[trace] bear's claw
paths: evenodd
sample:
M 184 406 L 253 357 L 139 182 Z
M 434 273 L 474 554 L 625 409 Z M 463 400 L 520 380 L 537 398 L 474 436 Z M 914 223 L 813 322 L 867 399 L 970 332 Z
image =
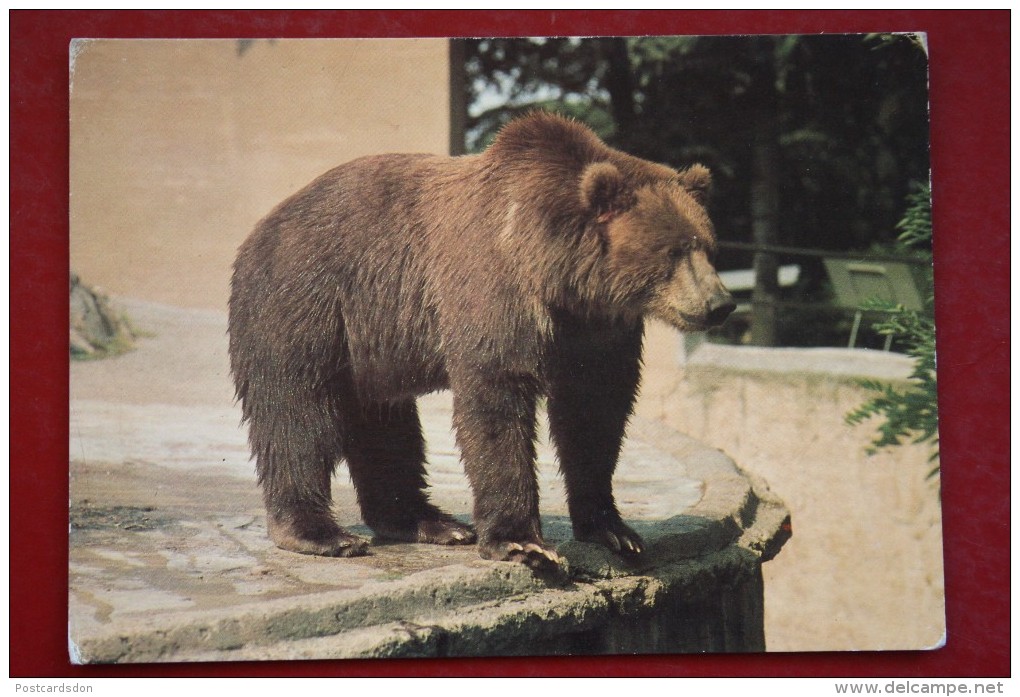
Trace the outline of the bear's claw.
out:
M 608 525 L 600 529 L 592 530 L 579 534 L 575 533 L 575 540 L 600 544 L 606 547 L 615 553 L 624 557 L 635 557 L 644 553 L 644 544 L 640 536 L 621 521 L 612 525 Z
M 311 517 L 288 520 L 269 516 L 267 522 L 269 536 L 277 547 L 289 551 L 304 554 L 334 557 L 354 557 L 368 554 L 369 539 L 348 532 L 329 519 Z
M 327 553 L 326 556 L 346 557 L 365 556 L 368 552 L 369 540 L 356 535 L 348 535 L 336 540 L 331 550 L 333 554 Z
M 347 558 L 351 557 L 364 556 L 368 554 L 369 540 L 359 536 L 346 533 L 342 533 L 331 540 L 325 541 L 317 541 L 298 539 L 290 540 L 284 543 L 276 542 L 280 548 L 297 553 L 331 557 Z
M 488 545 L 480 551 L 483 558 L 520 563 L 536 571 L 551 571 L 559 569 L 561 564 L 560 558 L 556 552 L 537 543 L 531 543 L 504 542 Z
M 427 520 L 419 522 L 417 530 L 417 541 L 421 543 L 427 543 L 445 545 L 465 545 L 472 544 L 476 541 L 477 537 L 474 531 L 470 526 L 462 524 L 455 520 L 447 520 Z
M 420 520 L 413 528 L 392 528 L 385 525 L 377 524 L 371 526 L 377 537 L 382 540 L 443 545 L 467 545 L 475 543 L 477 539 L 476 534 L 472 527 L 450 518 Z

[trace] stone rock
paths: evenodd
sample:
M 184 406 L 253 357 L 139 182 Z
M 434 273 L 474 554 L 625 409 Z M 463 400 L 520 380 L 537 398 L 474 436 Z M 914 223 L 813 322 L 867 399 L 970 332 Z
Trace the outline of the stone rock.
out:
M 107 296 L 100 291 L 82 283 L 78 275 L 72 272 L 70 276 L 70 330 L 69 334 L 70 354 L 72 358 L 98 358 L 122 353 L 133 348 L 136 335 L 124 314 L 116 309 Z

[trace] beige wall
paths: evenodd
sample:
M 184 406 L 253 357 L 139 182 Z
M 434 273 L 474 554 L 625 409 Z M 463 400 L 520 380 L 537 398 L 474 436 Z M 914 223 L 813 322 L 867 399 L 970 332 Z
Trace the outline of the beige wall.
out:
M 868 456 L 867 449 L 876 432 L 876 421 L 850 427 L 844 423 L 844 415 L 874 396 L 849 375 L 837 374 L 851 364 L 870 363 L 873 377 L 890 373 L 890 363 L 900 365 L 905 357 L 861 350 L 830 358 L 829 370 L 810 367 L 812 350 L 790 352 L 784 366 L 776 366 L 775 353 L 740 360 L 741 366 L 711 360 L 680 367 L 677 335 L 660 324 L 648 327 L 647 360 L 637 414 L 665 423 L 731 455 L 740 466 L 764 478 L 791 511 L 793 535 L 776 558 L 764 565 L 766 643 L 770 651 L 910 650 L 936 647 L 943 639 L 945 625 L 939 478 L 927 478 L 934 464 L 927 460 L 931 452 L 926 445 L 906 445 Z
M 279 201 L 331 167 L 363 154 L 391 151 L 447 153 L 449 149 L 449 86 L 448 43 L 443 40 L 259 40 L 244 48 L 234 40 L 96 40 L 72 46 L 70 251 L 72 268 L 85 280 L 111 293 L 189 307 L 226 308 L 230 265 L 237 247 L 257 220 Z

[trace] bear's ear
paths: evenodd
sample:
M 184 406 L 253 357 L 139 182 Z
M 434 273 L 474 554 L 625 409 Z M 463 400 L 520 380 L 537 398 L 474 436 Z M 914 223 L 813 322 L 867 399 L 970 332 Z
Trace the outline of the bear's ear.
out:
M 699 203 L 704 204 L 707 202 L 712 185 L 712 176 L 710 171 L 704 166 L 700 164 L 695 164 L 677 174 L 676 181 L 687 190 Z
M 612 163 L 603 161 L 590 164 L 583 171 L 580 182 L 580 197 L 585 209 L 596 217 L 597 222 L 607 222 L 630 209 L 636 202 L 636 196 L 620 171 Z

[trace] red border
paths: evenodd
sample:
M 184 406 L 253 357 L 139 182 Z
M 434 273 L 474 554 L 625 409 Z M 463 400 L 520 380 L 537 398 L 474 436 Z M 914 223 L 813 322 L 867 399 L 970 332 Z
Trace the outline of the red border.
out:
M 10 12 L 11 262 L 10 674 L 16 676 L 92 676 L 465 675 L 1006 676 L 1010 673 L 1009 594 L 1009 175 L 1009 11 L 702 11 L 284 12 L 14 11 Z M 67 351 L 68 176 L 67 75 L 69 39 L 76 37 L 321 37 L 754 33 L 912 31 L 927 31 L 931 56 L 932 139 L 945 538 L 949 627 L 947 647 L 937 652 L 435 660 L 76 667 L 68 663 L 66 651 Z

